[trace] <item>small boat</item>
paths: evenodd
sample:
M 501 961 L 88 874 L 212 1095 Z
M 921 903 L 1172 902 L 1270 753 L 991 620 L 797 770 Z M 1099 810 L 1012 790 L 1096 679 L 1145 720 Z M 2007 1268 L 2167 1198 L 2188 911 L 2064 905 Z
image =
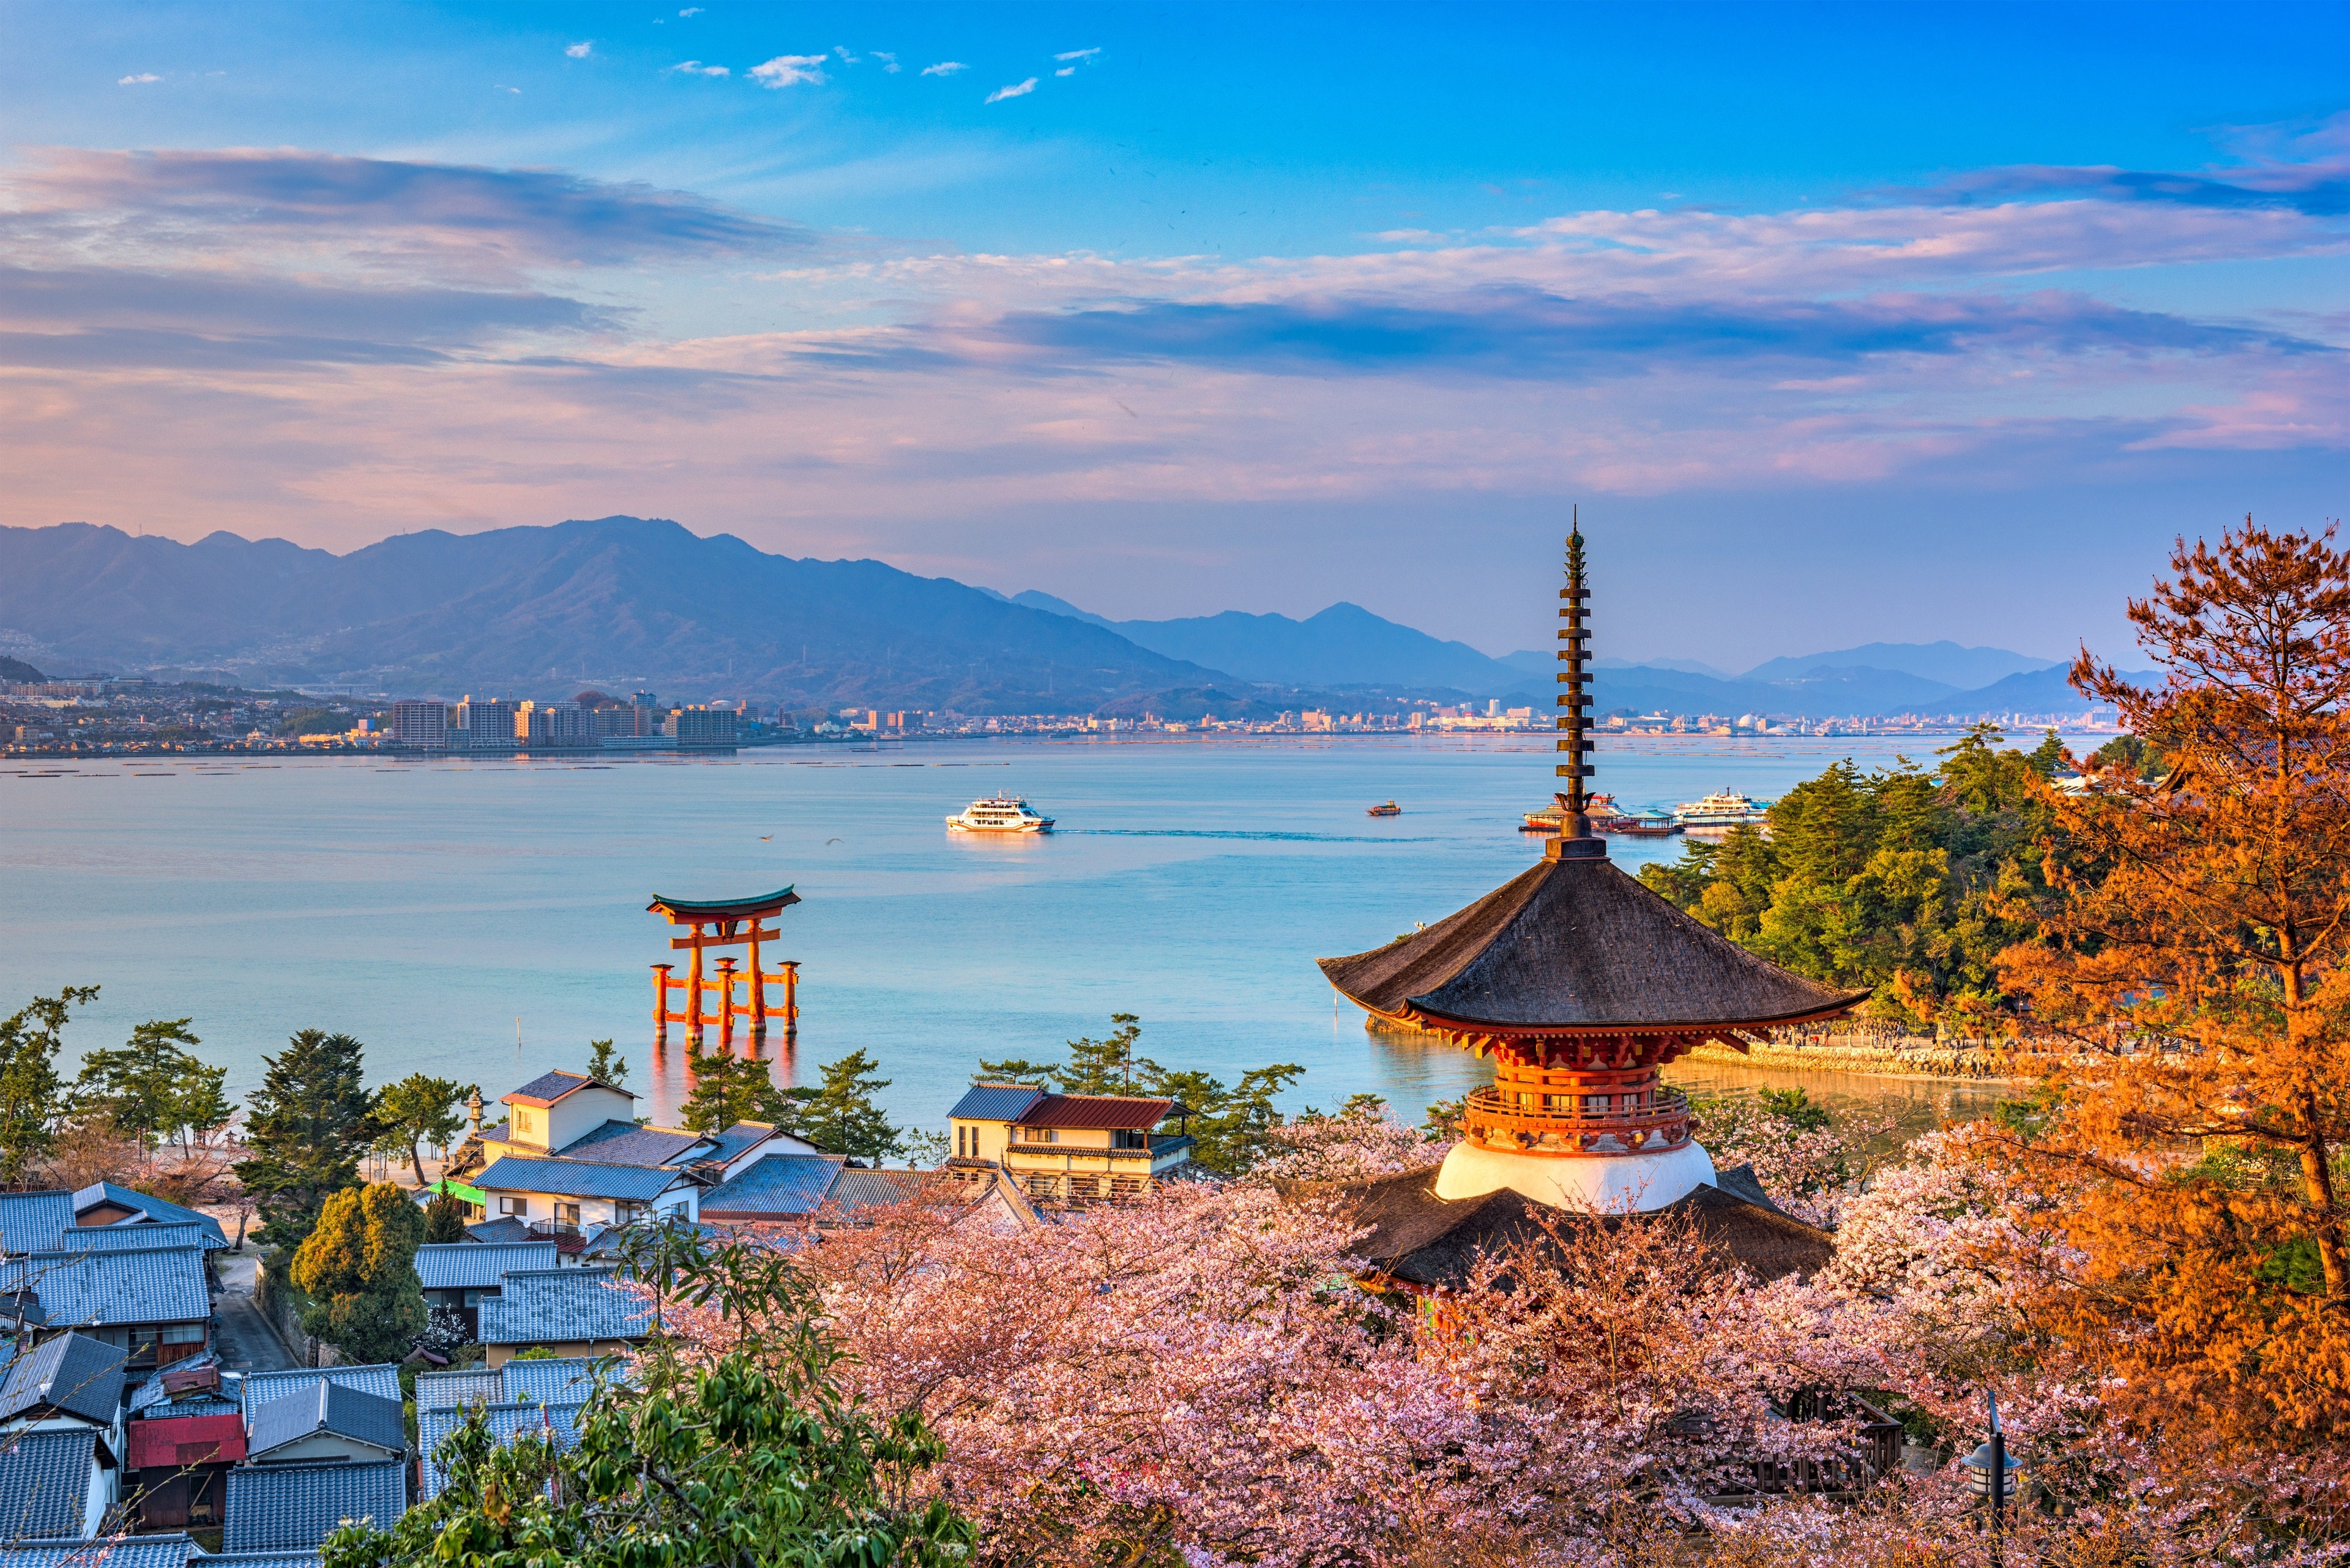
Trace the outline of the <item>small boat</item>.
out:
M 1367 808 L 1367 815 L 1374 817 L 1390 817 L 1401 815 L 1401 809 L 1395 800 L 1391 799 L 1383 804 Z
M 976 800 L 962 813 L 944 818 L 951 831 L 999 834 L 1032 834 L 1050 832 L 1055 822 L 1035 812 L 1024 798 L 1002 795 Z
M 1678 822 L 1686 829 L 1728 828 L 1742 826 L 1759 825 L 1767 821 L 1771 802 L 1756 800 L 1724 789 L 1711 794 L 1696 802 L 1681 804 L 1677 809 Z

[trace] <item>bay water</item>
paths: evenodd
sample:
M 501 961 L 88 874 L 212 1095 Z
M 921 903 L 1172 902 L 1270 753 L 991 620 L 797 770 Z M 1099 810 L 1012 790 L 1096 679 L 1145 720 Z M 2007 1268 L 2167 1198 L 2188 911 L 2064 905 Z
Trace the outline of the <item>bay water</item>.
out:
M 982 1058 L 1058 1062 L 1070 1037 L 1106 1033 L 1113 1012 L 1139 1014 L 1145 1056 L 1232 1080 L 1253 1065 L 1303 1065 L 1288 1109 L 1377 1093 L 1408 1117 L 1491 1077 L 1490 1066 L 1459 1051 L 1371 1033 L 1324 981 L 1313 960 L 1362 950 L 1450 914 L 1523 870 L 1542 850 L 1519 816 L 1547 803 L 1554 783 L 1547 736 L 929 741 L 762 748 L 731 755 L 473 761 L 287 756 L 87 762 L 13 758 L 0 773 L 0 1015 L 65 984 L 103 988 L 68 1029 L 67 1054 L 120 1044 L 140 1020 L 187 1017 L 240 1098 L 291 1032 L 316 1026 L 365 1041 L 371 1083 L 421 1071 L 481 1085 L 489 1100 L 546 1068 L 584 1066 L 590 1039 L 616 1039 L 648 1113 L 668 1121 L 687 1091 L 683 1026 L 655 1053 L 650 964 L 680 960 L 650 898 L 721 898 L 796 888 L 768 958 L 801 961 L 800 1034 L 768 1044 L 779 1083 L 814 1083 L 819 1064 L 862 1047 L 891 1083 L 880 1099 L 899 1124 L 937 1129 Z M 1596 784 L 1628 809 L 1672 805 L 1724 787 L 1769 799 L 1846 755 L 1871 768 L 1950 742 L 1944 738 L 1604 739 Z M 950 834 L 943 817 L 997 791 L 1023 795 L 1059 826 L 1048 837 Z M 1901 1096 L 1928 1117 L 1963 1106 L 1965 1088 L 1859 1080 L 1835 1093 Z M 1615 839 L 1609 852 L 1626 868 L 1680 854 L 1682 839 Z M 1698 1070 L 1696 1081 L 1743 1082 L 1752 1073 Z M 1393 797 L 1403 815 L 1373 819 L 1366 808 Z

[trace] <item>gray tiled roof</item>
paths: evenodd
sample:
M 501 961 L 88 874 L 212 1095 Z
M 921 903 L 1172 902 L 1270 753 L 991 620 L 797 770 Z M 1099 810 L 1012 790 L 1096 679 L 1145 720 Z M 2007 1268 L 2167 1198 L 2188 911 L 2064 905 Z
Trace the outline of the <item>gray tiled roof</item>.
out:
M 396 1363 L 246 1374 L 243 1385 L 243 1409 L 249 1432 L 255 1416 L 262 1408 L 321 1380 L 357 1389 L 398 1403 L 401 1396 Z
M 1016 1120 L 1035 1102 L 1045 1097 L 1044 1091 L 1030 1086 L 982 1084 L 972 1086 L 948 1113 L 950 1118 L 1011 1122 Z
M 84 1530 L 84 1511 L 91 1481 L 99 1433 L 92 1428 L 26 1431 L 8 1438 L 0 1448 L 0 1539 L 79 1537 Z
M 928 1182 L 938 1179 L 931 1172 L 864 1168 L 842 1168 L 826 1197 L 846 1213 L 899 1203 L 919 1196 Z
M 50 1251 L 61 1234 L 74 1224 L 73 1196 L 61 1190 L 0 1194 L 0 1254 Z
M 529 1345 L 640 1338 L 650 1333 L 651 1305 L 642 1297 L 616 1284 L 612 1270 L 576 1268 L 508 1275 L 502 1297 L 483 1302 L 478 1309 L 480 1340 L 485 1345 Z
M 73 1207 L 78 1214 L 101 1203 L 132 1209 L 145 1214 L 153 1222 L 193 1222 L 206 1229 L 208 1248 L 227 1248 L 228 1241 L 218 1221 L 203 1212 L 109 1182 L 99 1182 L 81 1189 L 72 1195 Z
M 754 1122 L 738 1122 L 723 1132 L 711 1136 L 712 1149 L 696 1159 L 701 1164 L 727 1164 L 775 1136 L 773 1125 Z
M 518 1436 L 553 1435 L 559 1451 L 576 1447 L 582 1405 L 529 1402 L 484 1406 L 484 1414 L 493 1436 L 502 1446 L 512 1444 Z M 420 1503 L 436 1497 L 449 1480 L 446 1469 L 434 1459 L 441 1444 L 465 1424 L 471 1413 L 468 1409 L 445 1407 L 419 1411 L 419 1445 L 421 1454 Z
M 121 1401 L 127 1352 L 76 1333 L 55 1337 L 12 1358 L 0 1380 L 0 1421 L 9 1420 L 46 1405 L 102 1426 L 111 1426 Z
M 554 1241 L 543 1241 L 519 1244 L 489 1244 L 472 1242 L 428 1244 L 419 1247 L 414 1263 L 423 1289 L 430 1290 L 497 1287 L 506 1273 L 518 1270 L 545 1270 L 558 1267 L 559 1256 Z
M 845 1164 L 844 1157 L 834 1155 L 775 1154 L 763 1157 L 702 1198 L 700 1212 L 712 1218 L 782 1220 L 813 1213 L 820 1207 Z
M 210 1567 L 230 1560 L 203 1556 L 193 1541 L 184 1534 L 109 1537 L 0 1546 L 0 1568 L 180 1568 L 197 1560 Z M 305 1560 L 315 1564 L 316 1557 Z
M 502 1369 L 504 1400 L 518 1404 L 574 1404 L 585 1402 L 599 1381 L 613 1375 L 610 1366 L 583 1357 L 508 1361 Z
M 191 1568 L 320 1568 L 322 1558 L 320 1552 L 265 1552 L 207 1553 L 190 1560 Z M 110 1561 L 102 1568 L 114 1568 Z
M 630 1093 L 582 1074 L 556 1070 L 545 1074 L 501 1097 L 502 1102 L 518 1098 L 543 1101 L 550 1104 L 580 1088 L 594 1085 L 623 1094 Z
M 66 1252 L 116 1251 L 147 1250 L 167 1247 L 203 1247 L 208 1236 L 203 1227 L 192 1221 L 151 1222 L 141 1221 L 102 1227 L 76 1227 L 64 1232 L 52 1251 Z
M 305 1389 L 296 1390 L 253 1410 L 247 1423 L 249 1456 L 257 1460 L 269 1452 L 319 1434 L 351 1439 L 397 1455 L 406 1452 L 400 1400 L 322 1381 Z
M 559 1158 L 589 1160 L 604 1164 L 650 1167 L 673 1165 L 711 1140 L 697 1133 L 639 1127 L 631 1121 L 610 1120 L 558 1151 Z
M 192 1246 L 98 1253 L 51 1251 L 0 1261 L 0 1295 L 30 1287 L 36 1293 L 50 1327 L 140 1324 L 205 1321 L 211 1314 L 210 1298 L 201 1251 Z
M 683 1179 L 680 1172 L 660 1167 L 609 1165 L 555 1158 L 538 1158 L 507 1155 L 496 1160 L 471 1183 L 484 1190 L 515 1191 L 647 1201 L 655 1198 Z
M 510 1216 L 504 1216 L 467 1226 L 467 1234 L 473 1243 L 521 1242 L 532 1239 L 527 1220 Z
M 281 1465 L 240 1465 L 228 1470 L 224 1544 L 228 1552 L 314 1551 L 345 1521 L 369 1520 L 387 1530 L 406 1509 L 405 1461 L 390 1460 Z
M 420 1412 L 456 1407 L 478 1401 L 495 1403 L 504 1401 L 504 1380 L 499 1371 L 478 1367 L 449 1371 L 419 1373 L 415 1381 L 415 1403 Z

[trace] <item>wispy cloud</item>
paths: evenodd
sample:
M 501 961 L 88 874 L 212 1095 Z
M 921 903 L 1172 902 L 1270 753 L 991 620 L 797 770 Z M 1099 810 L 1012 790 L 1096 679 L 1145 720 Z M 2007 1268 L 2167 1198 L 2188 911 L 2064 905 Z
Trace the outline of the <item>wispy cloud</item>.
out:
M 1073 66 L 1057 68 L 1054 73 L 1056 78 L 1066 78 L 1074 75 L 1077 67 Z
M 672 73 L 695 75 L 710 78 L 725 78 L 731 75 L 728 67 L 722 66 L 707 66 L 697 60 L 688 60 L 665 67 L 666 71 Z
M 895 53 L 876 50 L 870 52 L 872 57 L 882 62 L 885 74 L 898 74 L 902 70 Z
M 158 75 L 151 73 L 139 73 L 120 78 L 117 85 L 125 87 L 155 83 L 161 79 Z
M 831 57 L 827 54 L 778 56 L 751 68 L 749 76 L 768 88 L 778 89 L 797 85 L 824 85 L 828 79 L 822 68 Z
M 681 9 L 676 14 L 681 18 L 690 18 L 702 14 L 703 8 L 699 6 L 693 6 Z
M 573 58 L 587 58 L 592 54 L 592 41 L 584 41 L 567 46 L 564 52 L 567 57 Z
M 1101 53 L 1099 47 L 1080 49 L 1061 52 L 1055 55 L 1054 58 L 1060 62 L 1087 62 Z
M 956 61 L 943 61 L 922 68 L 919 75 L 944 77 L 954 75 L 970 68 L 966 63 Z
M 861 63 L 861 57 L 853 53 L 845 47 L 836 45 L 833 52 L 844 64 L 853 66 Z
M 1033 93 L 1039 79 L 1032 77 L 1019 83 L 1000 88 L 989 95 L 983 101 L 987 104 L 992 104 Z

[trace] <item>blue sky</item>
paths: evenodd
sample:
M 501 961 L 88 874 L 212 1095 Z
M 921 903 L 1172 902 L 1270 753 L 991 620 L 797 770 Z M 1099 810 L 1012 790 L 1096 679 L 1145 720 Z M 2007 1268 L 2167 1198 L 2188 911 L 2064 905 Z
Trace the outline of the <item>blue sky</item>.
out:
M 2343 513 L 2350 15 L 2343 6 L 731 6 L 14 8 L 0 60 L 0 471 L 6 524 L 85 519 L 195 538 L 217 527 L 345 549 L 406 527 L 480 528 L 630 511 L 795 554 L 865 556 L 1011 590 L 1037 586 L 1114 617 L 1317 608 L 1338 597 L 1495 651 L 1539 642 L 1562 513 L 1583 504 L 1619 653 L 1739 664 L 1848 642 L 1948 637 L 2061 655 L 2080 637 L 2117 649 L 2121 595 L 2142 588 L 2169 539 L 2244 514 L 2298 526 Z

